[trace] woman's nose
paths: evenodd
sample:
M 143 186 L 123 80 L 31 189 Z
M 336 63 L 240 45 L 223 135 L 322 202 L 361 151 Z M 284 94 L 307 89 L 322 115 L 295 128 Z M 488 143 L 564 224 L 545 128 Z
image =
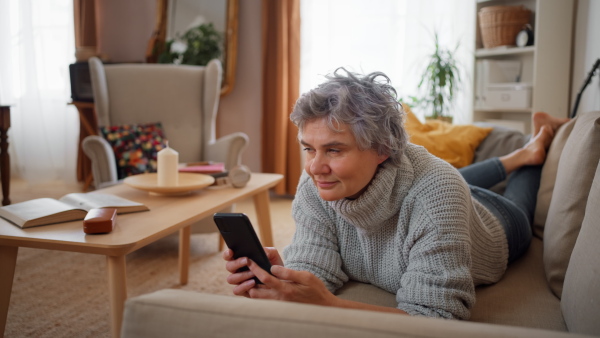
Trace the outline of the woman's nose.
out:
M 318 154 L 310 161 L 310 170 L 311 174 L 316 175 L 320 175 L 327 174 L 330 172 L 330 168 L 328 164 L 328 162 L 325 157 Z

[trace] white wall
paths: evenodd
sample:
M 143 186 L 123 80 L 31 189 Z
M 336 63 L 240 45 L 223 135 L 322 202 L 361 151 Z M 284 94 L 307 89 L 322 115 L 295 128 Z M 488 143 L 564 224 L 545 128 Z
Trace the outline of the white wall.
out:
M 584 82 L 594 63 L 600 56 L 600 1 L 596 0 L 579 0 L 575 22 L 575 32 L 571 90 L 571 103 L 570 110 L 572 110 L 576 97 Z M 595 110 L 600 110 L 600 69 L 585 90 L 582 95 L 578 110 L 578 114 Z
M 110 0 L 103 0 L 95 2 L 97 33 L 97 49 L 98 53 L 112 62 L 144 62 L 147 55 L 145 55 L 149 40 L 155 27 L 157 5 L 155 1 L 132 1 Z
M 262 113 L 262 19 L 262 0 L 244 0 L 239 2 L 238 53 L 234 87 L 229 94 L 221 98 L 218 116 L 218 135 L 221 136 L 240 131 L 244 132 L 250 137 L 250 143 L 243 155 L 243 164 L 247 165 L 252 171 L 257 172 L 261 171 Z

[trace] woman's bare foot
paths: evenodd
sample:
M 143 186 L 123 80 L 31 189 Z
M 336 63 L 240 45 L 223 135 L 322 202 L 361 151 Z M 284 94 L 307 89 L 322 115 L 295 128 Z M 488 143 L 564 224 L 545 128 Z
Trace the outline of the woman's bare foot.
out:
M 534 128 L 533 135 L 538 135 L 540 130 L 543 125 L 547 125 L 551 127 L 553 132 L 554 132 L 563 124 L 569 121 L 569 118 L 560 118 L 554 117 L 544 112 L 535 112 L 532 117 Z
M 548 125 L 542 125 L 539 131 L 526 145 L 521 148 L 516 150 L 509 154 L 499 158 L 505 168 L 507 174 L 509 174 L 513 171 L 518 169 L 523 166 L 532 165 L 539 165 L 543 164 L 546 158 L 547 149 L 549 148 L 554 136 L 554 130 Z

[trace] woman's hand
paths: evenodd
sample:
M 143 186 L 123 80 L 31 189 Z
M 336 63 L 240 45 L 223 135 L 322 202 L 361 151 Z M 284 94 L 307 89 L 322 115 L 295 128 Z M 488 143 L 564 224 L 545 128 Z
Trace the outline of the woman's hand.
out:
M 255 275 L 251 270 L 246 269 L 248 266 L 249 259 L 245 257 L 241 257 L 233 260 L 234 252 L 230 249 L 228 249 L 223 252 L 223 258 L 227 261 L 225 269 L 231 273 L 227 278 L 227 282 L 232 285 L 236 285 L 232 292 L 236 295 L 250 297 L 248 291 L 253 288 L 256 284 L 254 279 Z M 264 249 L 269 260 L 272 265 L 277 265 L 282 266 L 283 264 L 281 257 L 276 249 L 271 247 L 265 247 Z
M 232 274 L 227 277 L 228 283 L 237 286 L 233 289 L 234 294 L 252 298 L 281 300 L 329 306 L 386 312 L 408 314 L 400 309 L 373 305 L 341 299 L 329 292 L 322 281 L 312 273 L 305 271 L 297 271 L 283 267 L 282 259 L 275 248 L 265 248 L 266 253 L 272 265 L 271 271 L 272 275 L 263 269 L 256 263 L 245 257 L 233 260 L 233 252 L 229 249 L 225 250 L 223 257 L 227 261 L 226 268 Z M 260 279 L 265 284 L 256 284 L 253 277 Z M 249 267 L 248 271 L 237 272 L 239 268 Z
M 248 289 L 247 292 L 250 298 L 271 299 L 332 306 L 336 305 L 337 298 L 327 289 L 322 281 L 312 273 L 305 271 L 297 271 L 286 268 L 280 265 L 273 265 L 271 269 L 272 275 L 262 269 L 259 265 L 248 259 L 248 266 L 251 272 L 265 284 L 257 284 L 256 287 Z

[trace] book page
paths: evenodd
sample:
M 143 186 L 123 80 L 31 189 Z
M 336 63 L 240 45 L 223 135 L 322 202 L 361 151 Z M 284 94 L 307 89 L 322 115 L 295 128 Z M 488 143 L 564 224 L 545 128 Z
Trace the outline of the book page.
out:
M 83 209 L 88 210 L 95 208 L 107 208 L 109 207 L 118 209 L 118 213 L 120 213 L 149 210 L 145 205 L 118 196 L 100 193 L 71 193 L 60 198 L 60 201 Z
M 0 216 L 24 228 L 25 223 L 44 218 L 51 218 L 50 216 L 74 210 L 81 210 L 82 213 L 77 213 L 68 217 L 68 220 L 81 219 L 85 216 L 86 211 L 76 206 L 70 205 L 51 198 L 40 198 L 5 206 L 0 208 Z M 55 221 L 53 218 L 52 220 L 37 222 L 33 222 L 35 226 L 43 223 Z

